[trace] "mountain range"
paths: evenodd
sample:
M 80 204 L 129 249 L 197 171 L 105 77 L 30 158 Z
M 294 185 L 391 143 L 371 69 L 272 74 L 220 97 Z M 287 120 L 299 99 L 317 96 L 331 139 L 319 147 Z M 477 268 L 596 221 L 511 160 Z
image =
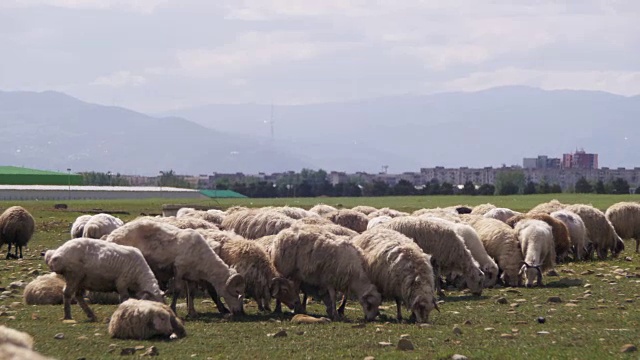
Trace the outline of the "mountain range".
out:
M 600 92 L 563 90 L 549 91 L 525 87 L 502 87 L 476 92 L 445 93 L 419 96 L 397 96 L 350 102 L 303 105 L 275 105 L 272 118 L 270 105 L 246 104 L 221 104 L 182 109 L 152 116 L 122 108 L 90 104 L 58 92 L 0 92 L 0 123 L 4 136 L 0 149 L 1 163 L 54 170 L 103 171 L 151 175 L 170 168 L 179 173 L 204 174 L 215 172 L 242 172 L 249 173 L 299 170 L 304 167 L 329 170 L 378 172 L 384 164 L 389 166 L 389 172 L 417 171 L 420 167 L 451 166 L 485 167 L 503 164 L 521 164 L 523 157 L 534 157 L 540 154 L 556 157 L 579 148 L 598 153 L 601 166 L 632 167 L 640 165 L 632 144 L 640 138 L 640 96 L 626 97 Z

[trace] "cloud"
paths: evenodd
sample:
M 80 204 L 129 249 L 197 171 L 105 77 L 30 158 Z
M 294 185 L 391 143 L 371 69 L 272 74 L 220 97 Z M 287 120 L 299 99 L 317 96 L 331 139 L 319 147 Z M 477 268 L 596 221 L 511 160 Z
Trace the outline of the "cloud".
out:
M 101 76 L 94 80 L 91 84 L 94 85 L 105 86 L 117 88 L 128 87 L 133 87 L 140 86 L 146 83 L 146 78 L 140 75 L 135 75 L 128 71 L 118 71 L 106 76 Z
M 152 13 L 157 7 L 168 3 L 168 0 L 3 0 L 3 4 L 0 7 L 26 7 L 49 6 L 72 9 L 79 9 L 84 10 L 88 9 L 95 10 L 120 10 L 144 13 Z

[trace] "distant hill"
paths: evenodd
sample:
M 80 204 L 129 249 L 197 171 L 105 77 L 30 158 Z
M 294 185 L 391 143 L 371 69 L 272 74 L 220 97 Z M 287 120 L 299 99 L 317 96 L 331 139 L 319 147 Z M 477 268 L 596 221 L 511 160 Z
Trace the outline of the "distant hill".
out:
M 467 166 L 471 167 L 494 166 L 502 164 L 521 164 L 523 157 L 534 157 L 539 154 L 554 156 L 580 148 L 600 154 L 600 166 L 640 166 L 640 161 L 632 144 L 640 140 L 640 96 L 626 97 L 601 92 L 585 91 L 547 91 L 526 87 L 501 87 L 477 92 L 446 93 L 423 96 L 396 96 L 354 102 L 275 107 L 275 138 L 278 145 L 325 169 L 378 171 L 382 165 L 389 165 L 389 172 L 416 171 L 419 167 L 444 166 Z M 211 105 L 174 111 L 169 115 L 182 116 L 202 125 L 221 131 L 266 138 L 270 135 L 270 105 L 242 104 L 238 105 Z
M 154 175 L 163 170 L 174 169 L 177 173 L 200 174 L 209 174 L 213 172 L 247 172 L 296 170 L 313 165 L 274 146 L 268 141 L 241 135 L 234 135 L 214 130 L 178 117 L 157 118 L 122 108 L 90 104 L 58 92 L 0 92 L 0 127 L 2 131 L 2 140 L 0 144 L 0 164 L 64 171 L 69 168 L 76 172 L 89 170 Z

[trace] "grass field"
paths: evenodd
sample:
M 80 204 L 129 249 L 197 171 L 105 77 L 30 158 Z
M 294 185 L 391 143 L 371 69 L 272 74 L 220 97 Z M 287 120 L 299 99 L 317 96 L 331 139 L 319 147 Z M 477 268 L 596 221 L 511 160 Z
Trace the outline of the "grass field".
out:
M 640 345 L 640 311 L 636 308 L 640 298 L 640 258 L 633 252 L 634 244 L 628 240 L 627 248 L 618 259 L 565 264 L 557 267 L 558 277 L 545 277 L 545 288 L 487 289 L 480 298 L 449 290 L 440 311 L 432 313 L 430 326 L 394 323 L 395 305 L 384 303 L 382 320 L 355 328 L 355 324 L 362 320 L 362 311 L 358 304 L 350 302 L 346 311 L 349 321 L 320 325 L 294 325 L 289 322 L 291 313 L 279 317 L 258 313 L 253 301 L 246 305 L 249 317 L 226 323 L 207 299 L 197 299 L 196 308 L 203 316 L 186 322 L 188 337 L 175 341 L 125 341 L 109 339 L 105 322 L 116 306 L 91 305 L 101 322 L 89 323 L 81 310 L 74 304 L 72 311 L 76 324 L 62 324 L 62 306 L 23 306 L 20 290 L 0 302 L 0 324 L 28 332 L 35 337 L 35 350 L 58 359 L 79 359 L 120 358 L 120 348 L 155 345 L 163 359 L 186 359 L 229 358 L 238 359 L 362 358 L 373 355 L 376 359 L 394 359 L 398 358 L 429 359 L 449 358 L 456 353 L 475 359 L 579 359 L 638 358 L 638 353 L 624 354 L 619 351 L 624 344 Z M 32 212 L 37 222 L 37 231 L 23 260 L 0 260 L 0 286 L 8 289 L 11 282 L 19 280 L 29 281 L 47 270 L 39 254 L 43 250 L 57 247 L 69 238 L 70 223 L 81 213 L 74 211 L 96 209 L 129 211 L 122 220 L 130 220 L 143 213 L 158 213 L 166 200 L 138 201 L 68 201 L 69 211 L 53 210 L 53 202 L 18 202 Z M 487 202 L 521 211 L 554 198 L 566 203 L 589 203 L 603 210 L 617 201 L 640 200 L 640 196 L 622 196 L 555 194 L 547 195 L 497 197 L 466 197 L 458 196 L 358 198 L 202 200 L 194 203 L 224 208 L 234 205 L 254 206 L 283 205 L 310 207 L 320 202 L 335 206 L 371 205 L 409 211 L 420 208 L 463 204 L 474 205 Z M 415 347 L 414 351 L 402 352 L 391 346 L 381 346 L 380 342 L 397 343 L 402 335 L 408 335 Z M 324 307 L 315 303 L 310 306 L 311 314 L 324 316 Z M 282 338 L 267 337 L 281 329 L 287 330 L 289 336 Z M 551 295 L 561 297 L 562 303 L 546 302 Z M 451 329 L 458 324 L 463 333 L 457 336 Z M 64 333 L 64 340 L 53 339 L 57 333 Z M 496 303 L 499 297 L 507 298 L 507 304 Z M 0 209 L 17 204 L 1 202 Z M 546 322 L 542 325 L 535 320 L 545 316 Z M 186 317 L 186 310 L 181 308 L 178 315 Z M 115 344 L 116 350 L 108 353 L 110 344 Z M 192 200 L 171 202 L 194 204 Z

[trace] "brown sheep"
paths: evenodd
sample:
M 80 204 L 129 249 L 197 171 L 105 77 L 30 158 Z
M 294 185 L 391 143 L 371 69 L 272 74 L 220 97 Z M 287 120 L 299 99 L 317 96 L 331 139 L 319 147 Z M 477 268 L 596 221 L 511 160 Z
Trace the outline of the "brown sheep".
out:
M 13 206 L 4 211 L 0 217 L 0 248 L 4 243 L 8 244 L 8 251 L 5 259 L 14 258 L 23 258 L 22 248 L 27 245 L 27 244 L 33 235 L 35 228 L 35 221 L 31 214 L 25 209 L 19 206 Z M 15 255 L 11 255 L 11 248 L 13 244 L 15 247 Z

